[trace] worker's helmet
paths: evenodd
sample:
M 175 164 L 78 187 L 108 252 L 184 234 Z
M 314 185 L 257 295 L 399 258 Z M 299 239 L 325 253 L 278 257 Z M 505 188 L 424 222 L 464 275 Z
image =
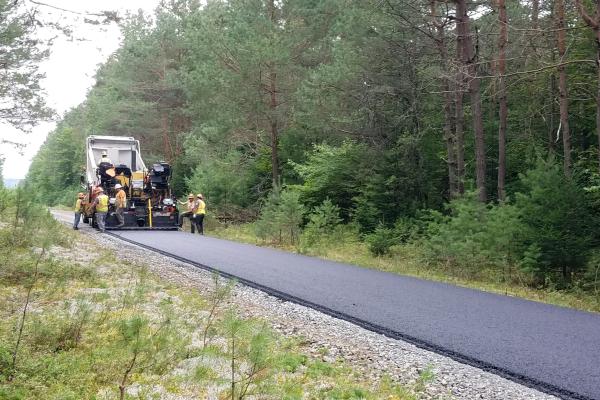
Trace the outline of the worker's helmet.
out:
M 203 199 L 203 195 L 202 194 L 198 194 L 197 196 L 199 199 Z
M 80 193 L 82 192 L 78 193 L 78 197 L 79 199 L 83 199 L 85 197 L 84 193 Z
M 115 189 L 121 189 L 122 187 L 122 185 L 120 184 L 116 184 L 115 187 Z
M 101 155 L 104 157 L 108 156 L 107 151 L 103 150 L 105 151 L 102 151 Z
M 193 199 L 195 197 L 194 194 L 190 193 L 188 196 L 188 199 Z

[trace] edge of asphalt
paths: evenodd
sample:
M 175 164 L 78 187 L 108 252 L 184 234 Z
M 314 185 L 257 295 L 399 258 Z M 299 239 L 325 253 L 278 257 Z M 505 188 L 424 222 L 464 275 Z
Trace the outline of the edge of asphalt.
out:
M 572 400 L 594 400 L 594 399 L 524 375 L 494 365 L 456 352 L 415 337 L 401 333 L 329 308 L 280 291 L 250 280 L 222 271 L 217 268 L 188 259 L 123 237 L 111 231 L 105 231 L 107 235 L 117 239 L 189 265 L 211 272 L 266 293 L 281 300 L 295 303 L 318 311 L 338 319 L 344 320 L 368 330 L 396 340 L 402 340 L 423 349 L 445 356 L 461 363 L 466 364 L 497 375 L 520 384 L 563 399 Z

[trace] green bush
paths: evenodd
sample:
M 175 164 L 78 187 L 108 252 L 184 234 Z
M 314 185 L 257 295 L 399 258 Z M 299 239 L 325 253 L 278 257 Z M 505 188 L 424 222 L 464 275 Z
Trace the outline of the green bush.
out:
M 535 168 L 520 176 L 523 189 L 521 193 L 517 193 L 515 205 L 519 211 L 521 220 L 524 226 L 520 239 L 525 247 L 539 249 L 539 262 L 529 267 L 541 283 L 549 279 L 567 285 L 572 279 L 572 275 L 583 272 L 587 260 L 593 247 L 599 242 L 597 229 L 598 213 L 591 207 L 589 195 L 572 179 L 567 179 L 562 172 L 561 167 L 552 161 L 539 160 Z
M 262 239 L 281 244 L 289 243 L 294 244 L 298 242 L 305 211 L 304 205 L 300 201 L 300 196 L 297 191 L 289 190 L 285 190 L 279 191 L 275 190 L 271 195 L 262 208 L 260 216 L 254 225 L 256 235 Z
M 384 225 L 380 224 L 373 233 L 367 235 L 365 239 L 368 244 L 369 249 L 371 253 L 375 256 L 382 256 L 390 253 L 390 249 L 393 245 L 398 244 L 399 241 L 394 230 L 390 228 L 385 227 Z
M 509 204 L 493 205 L 486 205 L 477 200 L 476 192 L 469 192 L 465 196 L 450 202 L 447 207 L 449 214 L 445 215 L 435 212 L 427 213 L 428 223 L 426 237 L 424 241 L 426 253 L 428 257 L 453 267 L 466 268 L 469 272 L 474 273 L 489 267 L 504 267 L 516 262 L 521 251 L 521 247 L 517 239 L 518 235 L 524 228 L 519 216 L 519 210 L 514 206 Z
M 313 209 L 313 211 L 309 216 L 309 220 L 302 234 L 302 243 L 308 246 L 311 246 L 327 236 L 332 234 L 342 221 L 340 217 L 340 211 L 339 207 L 335 205 L 328 198 L 322 203 Z
M 312 151 L 308 153 L 306 162 L 302 164 L 290 163 L 304 182 L 300 188 L 302 192 L 302 199 L 310 208 L 323 203 L 329 197 L 335 205 L 339 207 L 341 217 L 347 221 L 354 206 L 354 198 L 358 195 L 368 168 L 368 150 L 365 145 L 355 143 L 351 141 L 347 141 L 336 147 L 325 144 L 315 145 Z
M 427 227 L 424 240 L 426 257 L 474 274 L 485 268 L 501 269 L 514 266 L 531 275 L 535 284 L 558 284 L 558 287 L 569 285 L 573 280 L 574 275 L 583 276 L 589 255 L 598 241 L 596 230 L 598 215 L 591 206 L 591 198 L 574 180 L 565 177 L 560 166 L 552 161 L 538 160 L 536 167 L 521 176 L 520 191 L 515 194 L 516 201 L 497 204 L 483 204 L 477 200 L 475 193 L 468 193 L 463 197 L 449 202 L 446 215 L 432 210 L 426 215 Z

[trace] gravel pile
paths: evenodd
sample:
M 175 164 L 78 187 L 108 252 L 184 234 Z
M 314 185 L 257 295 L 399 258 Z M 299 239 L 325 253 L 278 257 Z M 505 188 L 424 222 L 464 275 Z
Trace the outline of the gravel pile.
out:
M 239 311 L 242 316 L 265 319 L 281 334 L 302 339 L 301 345 L 304 352 L 327 362 L 342 361 L 359 373 L 368 381 L 376 382 L 386 375 L 399 383 L 411 385 L 425 384 L 420 399 L 528 399 L 557 399 L 554 397 L 468 365 L 462 364 L 451 359 L 417 347 L 404 341 L 391 339 L 303 306 L 278 299 L 258 290 L 238 284 L 234 289 L 230 301 Z M 214 286 L 214 279 L 210 272 L 146 250 L 108 235 L 103 235 L 89 229 L 84 229 L 101 247 L 118 251 L 119 258 L 134 263 L 144 265 L 152 272 L 172 283 L 182 287 L 189 287 L 209 294 Z M 431 377 L 423 383 L 423 376 Z

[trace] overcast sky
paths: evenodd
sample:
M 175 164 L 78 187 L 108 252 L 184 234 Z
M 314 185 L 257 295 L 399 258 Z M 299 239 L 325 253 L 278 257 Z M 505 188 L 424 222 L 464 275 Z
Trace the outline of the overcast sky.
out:
M 63 35 L 56 39 L 51 49 L 51 54 L 41 67 L 46 76 L 42 84 L 47 94 L 47 103 L 61 115 L 84 100 L 87 92 L 94 82 L 93 78 L 99 64 L 105 61 L 109 55 L 118 48 L 120 41 L 120 33 L 118 27 L 113 23 L 109 25 L 95 25 L 83 23 L 83 16 L 46 7 L 39 6 L 41 20 L 60 21 L 73 27 L 73 37 L 67 37 Z M 55 123 L 42 123 L 27 135 L 7 125 L 0 123 L 0 139 L 17 141 L 25 145 L 21 154 L 12 146 L 0 143 L 0 155 L 5 158 L 3 174 L 5 179 L 14 178 L 23 178 L 26 174 L 32 158 L 36 153 L 50 131 L 54 129 Z M 150 14 L 158 4 L 160 0 L 44 0 L 45 3 L 61 8 L 81 12 L 95 13 L 105 10 L 116 10 L 123 16 L 127 11 L 136 12 L 141 9 Z M 49 32 L 41 32 L 42 36 Z

